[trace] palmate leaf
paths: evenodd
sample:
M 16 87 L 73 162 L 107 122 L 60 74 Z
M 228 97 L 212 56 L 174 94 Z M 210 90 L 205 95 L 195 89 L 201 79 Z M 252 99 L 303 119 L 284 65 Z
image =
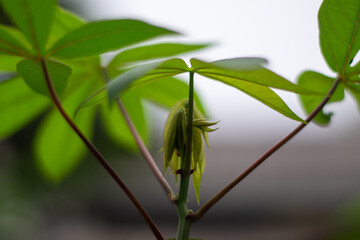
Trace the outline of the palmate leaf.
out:
M 45 119 L 38 130 L 35 138 L 35 142 L 34 146 L 35 150 L 37 165 L 44 175 L 51 181 L 58 182 L 70 174 L 87 152 L 87 148 L 75 132 L 74 132 L 56 109 L 54 109 Z M 94 125 L 95 109 L 87 109 L 78 114 L 78 116 L 73 120 L 76 124 L 87 137 L 87 138 L 91 139 L 93 126 Z M 73 112 L 79 103 L 89 92 L 88 88 L 91 88 L 91 84 L 83 85 L 81 89 L 80 89 L 63 101 L 63 105 L 67 113 L 68 112 Z
M 69 33 L 79 28 L 85 24 L 85 21 L 74 14 L 70 12 L 59 7 L 57 7 L 54 21 L 53 26 L 51 30 L 51 34 L 49 35 L 49 39 L 47 45 L 47 50 L 51 47 L 58 41 L 63 37 Z
M 236 86 L 238 80 L 245 81 L 265 86 L 293 92 L 303 94 L 307 94 L 312 93 L 304 89 L 287 80 L 280 76 L 265 68 L 260 65 L 267 62 L 263 59 L 251 58 L 236 58 L 234 59 L 227 59 L 208 63 L 197 59 L 192 59 L 190 60 L 192 67 L 198 74 L 212 78 L 213 77 L 217 80 L 219 80 L 231 86 Z
M 63 37 L 49 50 L 48 55 L 63 58 L 82 58 L 96 55 L 120 48 L 156 37 L 172 34 L 177 34 L 170 30 L 151 25 L 141 21 L 135 20 L 107 20 L 105 21 L 91 22 L 84 25 Z
M 308 114 L 312 112 L 320 103 L 324 98 L 331 87 L 335 79 L 326 76 L 319 73 L 310 71 L 305 71 L 298 79 L 298 84 L 303 87 L 310 90 L 314 91 L 318 91 L 321 95 L 301 95 L 300 98 L 305 110 Z M 313 121 L 317 122 L 316 123 L 324 125 L 330 123 L 332 113 L 325 113 L 322 109 L 316 116 Z M 330 99 L 328 103 L 340 101 L 344 99 L 344 89 L 342 85 L 339 85 Z
M 341 75 L 343 75 L 349 72 L 349 67 L 350 63 L 360 49 L 360 1 L 356 0 L 324 0 L 319 11 L 318 16 L 320 35 L 320 44 L 323 55 L 327 63 L 331 69 Z
M 360 85 L 358 84 L 351 83 L 347 83 L 347 87 L 357 102 L 359 111 L 360 111 Z
M 22 39 L 21 32 L 20 32 L 16 29 L 9 27 L 1 25 L 0 26 L 0 54 L 10 55 L 21 56 L 26 56 L 31 55 L 30 47 L 28 43 Z
M 254 98 L 285 116 L 298 121 L 304 121 L 294 113 L 291 110 L 285 103 L 270 87 L 281 89 L 298 93 L 308 93 L 311 92 L 298 86 L 290 82 L 267 69 L 260 67 L 256 61 L 251 70 L 238 70 L 240 71 L 233 70 L 236 64 L 232 64 L 230 59 L 227 61 L 226 66 L 232 65 L 230 70 L 229 66 L 225 68 L 217 64 L 208 63 L 197 59 L 191 59 L 192 68 L 195 69 L 197 74 L 219 81 L 236 88 Z M 235 63 L 240 61 L 238 59 L 234 59 Z M 246 61 L 242 61 L 242 65 L 246 63 Z M 244 69 L 240 64 L 239 68 Z
M 39 0 L 1 0 L 1 3 L 7 13 L 17 27 L 23 32 L 38 54 L 42 55 L 45 53 L 47 40 L 52 26 L 55 14 L 55 10 L 57 2 L 56 0 L 45 0 L 47 1 Z
M 36 92 L 46 96 L 50 96 L 50 95 L 42 68 L 41 63 L 26 59 L 17 64 L 17 71 L 22 77 L 28 86 Z M 48 61 L 47 64 L 50 77 L 54 85 L 56 91 L 59 95 L 65 90 L 67 83 L 72 71 L 69 67 L 64 64 L 58 62 L 52 61 Z
M 144 84 L 137 87 L 131 90 L 130 92 L 134 92 L 140 97 L 144 99 L 149 100 L 154 103 L 167 108 L 171 108 L 174 104 L 180 100 L 188 97 L 188 84 L 178 79 L 174 78 L 166 78 L 162 79 L 159 79 L 150 84 Z M 198 108 L 204 115 L 205 111 L 203 107 L 199 98 L 196 92 L 194 94 L 194 99 Z
M 0 109 L 1 113 L 0 122 L 0 139 L 2 139 L 10 136 L 16 132 L 38 116 L 38 114 L 44 110 L 50 103 L 46 98 L 42 96 L 37 94 L 28 87 L 20 77 L 14 78 L 0 83 Z
M 112 69 L 117 69 L 125 66 L 131 63 L 168 57 L 204 48 L 209 46 L 209 44 L 191 44 L 169 43 L 161 43 L 157 44 L 142 46 L 125 50 L 121 52 L 112 59 L 108 66 L 108 70 L 110 73 Z

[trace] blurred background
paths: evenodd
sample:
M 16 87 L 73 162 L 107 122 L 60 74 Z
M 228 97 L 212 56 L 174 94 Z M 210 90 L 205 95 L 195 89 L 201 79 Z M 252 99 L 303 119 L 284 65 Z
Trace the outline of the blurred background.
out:
M 360 116 L 355 101 L 348 96 L 343 102 L 328 106 L 325 110 L 335 112 L 332 123 L 326 128 L 311 124 L 297 136 L 271 157 L 208 212 L 202 220 L 192 226 L 191 237 L 207 240 L 226 239 L 315 239 L 360 239 L 360 159 L 359 155 L 360 137 Z M 116 18 L 135 18 L 182 32 L 184 36 L 175 40 L 184 42 L 215 43 L 211 48 L 184 56 L 185 60 L 194 57 L 206 60 L 250 56 L 263 57 L 269 60 L 268 68 L 294 82 L 303 70 L 313 70 L 332 76 L 321 55 L 318 40 L 317 13 L 322 0 L 225 0 L 221 1 L 191 0 L 176 1 L 162 0 L 133 0 L 129 1 L 109 0 L 60 0 L 60 4 L 89 20 Z M 51 184 L 42 177 L 34 163 L 31 140 L 39 121 L 38 119 L 10 138 L 0 141 L 0 240 L 38 239 L 43 240 L 74 240 L 153 239 L 152 234 L 134 208 L 112 180 L 91 156 L 87 157 L 65 181 L 58 185 Z M 298 124 L 269 109 L 244 94 L 219 83 L 196 76 L 196 88 L 212 120 L 220 120 L 220 129 L 210 135 L 210 148 L 207 152 L 207 165 L 201 188 L 201 203 L 205 202 Z M 94 142 L 109 160 L 153 218 L 166 238 L 175 237 L 177 220 L 176 212 L 139 154 L 129 153 L 119 148 L 104 136 L 101 129 L 97 128 Z M 162 128 L 166 118 L 167 111 L 149 104 L 148 114 L 154 124 L 151 151 L 161 167 Z M 305 117 L 296 95 L 283 92 L 278 92 L 299 116 Z M 189 201 L 194 210 L 198 208 L 192 189 Z M 175 189 L 176 185 L 172 175 L 166 175 Z

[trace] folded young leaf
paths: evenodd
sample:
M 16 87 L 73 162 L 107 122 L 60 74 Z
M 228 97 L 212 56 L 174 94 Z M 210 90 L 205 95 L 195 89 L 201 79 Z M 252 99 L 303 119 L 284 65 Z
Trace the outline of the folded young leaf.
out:
M 125 50 L 121 52 L 112 59 L 108 66 L 109 72 L 112 69 L 117 69 L 131 63 L 161 58 L 170 57 L 184 53 L 204 48 L 209 46 L 209 44 L 191 44 L 169 43 L 162 43 L 158 44 L 142 46 Z
M 318 16 L 320 35 L 320 44 L 323 56 L 331 69 L 341 75 L 348 73 L 351 61 L 360 49 L 360 0 L 324 0 L 319 11 Z
M 334 78 L 328 77 L 319 73 L 311 71 L 306 71 L 299 76 L 298 80 L 298 84 L 303 87 L 310 90 L 320 93 L 320 95 L 300 95 L 301 102 L 307 114 L 311 113 L 320 103 L 324 98 L 335 80 Z M 332 113 L 326 113 L 322 110 L 316 116 L 313 121 L 319 124 L 324 125 L 330 123 Z M 328 103 L 341 101 L 344 97 L 344 87 L 339 84 L 334 93 L 330 99 Z
M 43 71 L 40 63 L 28 59 L 22 61 L 17 64 L 17 71 L 22 77 L 28 86 L 36 92 L 46 96 L 50 96 Z M 47 63 L 50 76 L 55 88 L 56 92 L 60 94 L 65 90 L 67 83 L 72 71 L 69 67 L 61 63 L 53 61 L 48 61 Z
M 63 37 L 50 49 L 48 55 L 52 55 L 63 58 L 80 58 L 92 56 L 114 50 L 149 39 L 165 35 L 176 34 L 176 33 L 170 30 L 151 25 L 141 21 L 135 20 L 107 20 L 105 21 L 91 22 L 86 24 Z
M 27 42 L 22 39 L 21 38 L 21 33 L 17 30 L 13 28 L 0 25 L 0 54 L 11 55 L 17 56 L 24 57 L 31 55 L 31 51 L 29 46 Z
M 70 127 L 68 124 L 55 108 L 46 118 L 42 124 L 41 124 L 35 137 L 35 145 L 34 145 L 37 164 L 44 175 L 47 179 L 58 183 L 71 173 L 81 160 L 87 154 L 87 148 L 75 132 Z M 76 124 L 87 137 L 91 140 L 93 129 L 95 113 L 95 109 L 87 109 L 78 114 L 78 116 L 73 120 Z M 73 112 L 79 103 L 88 93 L 88 86 L 84 85 L 83 87 L 63 101 L 63 105 L 67 112 L 69 113 Z
M 55 10 L 57 2 L 56 0 L 1 0 L 1 3 L 7 13 L 14 23 L 25 35 L 36 51 L 38 55 L 44 55 L 46 48 L 46 44 L 48 39 L 55 15 Z
M 132 134 L 122 114 L 116 104 L 110 106 L 107 104 L 102 105 L 101 119 L 105 130 L 108 136 L 116 143 L 123 148 L 127 150 L 134 151 L 138 151 L 138 147 Z M 145 143 L 149 143 L 149 132 L 142 103 L 139 97 L 135 94 L 130 92 L 121 96 L 121 101 L 125 107 L 140 136 Z
M 19 76 L 14 78 L 0 83 L 0 107 L 1 111 L 0 124 L 0 140 L 8 137 L 15 133 L 31 121 L 35 119 L 50 103 L 46 98 L 32 91 L 24 82 Z
M 304 89 L 298 86 L 282 77 L 267 69 L 263 68 L 260 64 L 265 61 L 264 59 L 250 58 L 230 59 L 213 62 L 208 63 L 194 58 L 190 60 L 193 70 L 197 73 L 201 75 L 209 77 L 210 75 L 213 78 L 231 86 L 236 86 L 238 81 L 245 81 L 265 86 L 302 94 L 310 94 L 311 92 Z M 235 70 L 237 63 L 238 65 L 238 70 Z

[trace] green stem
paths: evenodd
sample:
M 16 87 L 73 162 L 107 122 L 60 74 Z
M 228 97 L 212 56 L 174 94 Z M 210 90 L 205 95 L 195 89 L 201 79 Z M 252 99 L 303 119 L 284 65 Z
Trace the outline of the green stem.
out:
M 226 186 L 217 194 L 213 197 L 207 202 L 195 213 L 188 216 L 193 221 L 197 221 L 213 206 L 233 188 L 246 177 L 252 172 L 262 163 L 275 152 L 291 139 L 305 127 L 309 124 L 301 123 L 295 129 L 274 145 L 249 167 L 241 174 Z M 339 76 L 334 82 L 328 93 L 322 101 L 311 114 L 307 117 L 306 122 L 309 123 L 323 108 L 329 100 L 333 94 L 336 88 L 341 81 Z
M 138 201 L 136 198 L 106 160 L 102 155 L 86 136 L 82 132 L 66 112 L 61 103 L 58 97 L 52 82 L 51 79 L 46 62 L 45 60 L 41 60 L 41 64 L 43 72 L 46 82 L 48 88 L 52 99 L 55 105 L 62 116 L 69 125 L 73 130 L 80 138 L 94 156 L 125 193 L 141 215 L 148 225 L 158 240 L 165 240 L 157 227 L 151 218 L 146 211 Z
M 185 154 L 181 171 L 180 178 L 181 176 L 179 193 L 177 201 L 177 209 L 179 220 L 178 231 L 177 236 L 177 240 L 188 240 L 189 238 L 191 223 L 192 223 L 191 219 L 187 217 L 190 212 L 187 206 L 187 200 L 188 192 L 190 177 L 191 166 L 192 148 L 192 124 L 193 120 L 194 98 L 194 72 L 190 72 L 189 91 L 188 107 L 187 132 L 187 136 Z

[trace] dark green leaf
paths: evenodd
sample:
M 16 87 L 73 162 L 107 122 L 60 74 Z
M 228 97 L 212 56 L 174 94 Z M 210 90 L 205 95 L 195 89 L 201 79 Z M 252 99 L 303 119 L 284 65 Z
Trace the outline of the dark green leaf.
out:
M 324 98 L 331 87 L 335 79 L 326 76 L 319 73 L 310 71 L 305 71 L 307 72 L 302 73 L 298 79 L 298 84 L 303 87 L 310 90 L 315 91 L 319 93 L 319 95 L 301 95 L 300 98 L 303 106 L 307 114 L 311 113 L 320 103 Z M 332 113 L 325 113 L 322 109 L 314 119 L 312 120 L 319 124 L 328 124 L 331 118 Z M 330 98 L 329 103 L 343 100 L 344 96 L 344 89 L 342 85 L 339 85 L 335 91 L 332 97 Z
M 49 34 L 53 23 L 57 1 L 55 0 L 1 0 L 2 5 L 12 20 L 26 36 L 38 54 L 44 54 Z
M 50 180 L 58 182 L 65 178 L 78 164 L 88 151 L 84 144 L 56 109 L 54 109 L 45 119 L 37 133 L 35 141 L 35 150 L 38 166 L 46 177 Z M 87 137 L 91 139 L 95 113 L 95 109 L 87 109 L 78 114 L 78 116 L 74 120 L 76 124 Z M 66 99 L 63 103 L 65 109 L 68 113 L 72 113 L 81 100 L 88 94 L 88 86 L 85 85 L 80 89 Z
M 318 16 L 319 24 L 321 49 L 324 57 L 327 63 L 332 70 L 342 75 L 348 72 L 350 63 L 360 49 L 360 33 L 359 28 L 360 24 L 360 1 L 356 0 L 324 0 L 320 8 Z
M 117 105 L 113 104 L 110 108 L 106 103 L 102 108 L 102 119 L 105 130 L 112 140 L 118 144 L 126 149 L 134 151 L 138 150 L 135 140 L 126 122 Z M 122 102 L 141 137 L 144 142 L 147 143 L 149 139 L 147 126 L 144 113 L 143 106 L 138 96 L 131 93 L 127 93 L 129 94 L 124 94 L 121 98 L 121 102 Z
M 74 14 L 70 12 L 60 8 L 57 8 L 57 9 L 54 22 L 49 39 L 47 46 L 48 49 L 53 46 L 56 42 L 69 33 L 79 28 L 84 25 L 85 21 L 80 18 Z
M 49 96 L 49 93 L 44 75 L 40 62 L 35 62 L 31 60 L 24 60 L 17 64 L 17 70 L 27 84 L 35 91 L 39 93 L 44 95 Z M 72 71 L 69 67 L 61 63 L 53 61 L 48 61 L 47 64 L 50 77 L 58 94 L 60 94 L 65 90 L 67 83 Z
M 0 139 L 2 139 L 10 136 L 20 129 L 35 118 L 37 116 L 48 106 L 50 102 L 42 96 L 37 94 L 30 89 L 19 76 L 15 78 L 0 83 L 0 109 L 1 113 L 0 122 Z
M 231 86 L 236 86 L 238 81 L 242 82 L 245 81 L 265 86 L 293 92 L 303 94 L 308 94 L 309 92 L 267 69 L 264 68 L 258 65 L 263 59 L 254 59 L 256 60 L 250 58 L 248 65 L 246 59 L 224 60 L 218 61 L 214 63 L 209 63 L 196 59 L 191 59 L 190 61 L 193 69 L 199 74 L 222 82 Z M 233 70 L 237 62 L 242 62 L 241 70 Z M 242 70 L 246 67 L 251 67 L 251 70 Z
M 161 35 L 175 34 L 175 32 L 139 21 L 135 20 L 108 20 L 106 21 L 90 22 L 65 36 L 56 43 L 53 48 L 49 51 L 49 55 L 52 55 L 63 58 L 79 58 L 92 56 L 114 50 L 133 44 L 156 37 L 163 36 Z
M 0 25 L 0 54 L 10 55 L 21 56 L 27 56 L 31 54 L 30 48 L 28 43 L 21 38 L 21 33 L 17 30 L 10 27 L 7 27 Z
M 197 50 L 209 46 L 205 44 L 196 44 L 188 45 L 190 44 L 168 43 L 160 43 L 162 44 L 157 44 L 137 47 L 120 52 L 117 56 L 115 56 L 108 66 L 108 69 L 117 69 L 127 64 L 142 61 L 161 58 L 169 57 L 191 51 Z

